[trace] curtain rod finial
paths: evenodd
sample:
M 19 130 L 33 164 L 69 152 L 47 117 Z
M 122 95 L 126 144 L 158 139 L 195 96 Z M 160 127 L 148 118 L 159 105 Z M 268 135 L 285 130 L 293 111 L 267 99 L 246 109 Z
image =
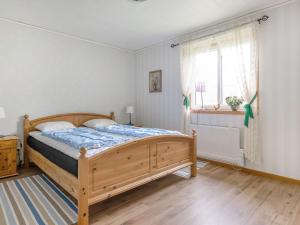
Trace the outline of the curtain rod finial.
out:
M 269 16 L 265 15 L 263 16 L 257 20 L 260 25 L 262 21 L 267 21 L 269 18 Z
M 173 44 L 175 43 L 171 44 L 171 46 L 169 47 L 174 48 L 180 45 L 179 43 Z

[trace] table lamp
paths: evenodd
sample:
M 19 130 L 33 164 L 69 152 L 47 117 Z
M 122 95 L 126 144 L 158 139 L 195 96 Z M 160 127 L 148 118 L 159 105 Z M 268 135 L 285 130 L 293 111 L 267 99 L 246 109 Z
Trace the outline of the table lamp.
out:
M 134 112 L 134 107 L 132 106 L 127 106 L 126 109 L 126 113 L 129 114 L 130 121 L 129 122 L 127 125 L 133 125 L 132 122 L 131 118 L 132 120 L 132 115 Z
M 3 107 L 0 107 L 0 119 L 4 119 L 6 117 L 5 112 Z M 0 135 L 0 138 L 6 136 L 4 135 Z
M 195 85 L 195 93 L 200 92 L 201 94 L 201 101 L 202 109 L 204 108 L 203 105 L 203 93 L 206 92 L 206 86 L 205 82 L 197 82 Z

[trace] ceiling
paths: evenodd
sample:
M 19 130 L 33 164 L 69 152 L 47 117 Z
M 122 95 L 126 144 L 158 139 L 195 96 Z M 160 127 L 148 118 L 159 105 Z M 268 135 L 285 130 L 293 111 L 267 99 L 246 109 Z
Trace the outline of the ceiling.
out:
M 286 2 L 288 0 L 178 0 L 150 0 L 143 2 L 135 2 L 131 0 L 28 0 L 24 1 L 16 0 L 0 0 L 0 17 L 20 21 L 29 24 L 68 34 L 98 42 L 116 46 L 126 49 L 133 50 L 137 50 L 161 41 L 165 40 L 193 31 L 200 27 L 228 18 L 236 16 L 282 2 Z

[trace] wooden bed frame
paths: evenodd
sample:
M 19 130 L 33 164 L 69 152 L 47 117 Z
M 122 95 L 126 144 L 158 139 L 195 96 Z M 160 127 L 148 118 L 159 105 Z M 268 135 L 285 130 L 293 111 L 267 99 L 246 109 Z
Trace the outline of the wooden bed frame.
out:
M 185 167 L 191 166 L 191 174 L 194 178 L 197 174 L 196 141 L 196 133 L 194 130 L 192 136 L 182 135 L 167 135 L 147 137 L 116 146 L 90 157 L 86 157 L 86 149 L 80 149 L 80 157 L 78 160 L 78 177 L 75 176 L 59 167 L 47 159 L 37 151 L 28 146 L 27 139 L 30 132 L 36 130 L 35 126 L 41 123 L 52 121 L 68 121 L 72 123 L 76 126 L 80 126 L 85 122 L 92 119 L 107 118 L 114 120 L 114 113 L 107 115 L 103 115 L 88 113 L 69 113 L 71 114 L 54 115 L 33 120 L 29 120 L 28 114 L 24 116 L 24 139 L 25 161 L 25 167 L 29 167 L 29 160 L 34 163 L 78 201 L 78 225 L 89 225 L 89 206 L 121 193 L 139 186 L 174 172 Z

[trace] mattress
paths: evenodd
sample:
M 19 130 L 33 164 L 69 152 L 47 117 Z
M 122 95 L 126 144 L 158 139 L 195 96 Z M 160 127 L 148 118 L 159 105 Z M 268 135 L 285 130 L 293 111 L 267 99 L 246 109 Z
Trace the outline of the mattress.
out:
M 77 160 L 80 156 L 80 154 L 79 150 L 66 144 L 62 142 L 46 136 L 41 134 L 43 133 L 39 131 L 32 131 L 34 132 L 30 132 L 29 135 L 30 136 L 43 143 L 62 152 L 63 153 Z M 98 148 L 93 149 L 89 149 L 86 154 L 86 157 L 90 157 L 109 148 L 110 147 L 105 147 L 107 148 L 102 148 L 96 149 Z M 119 135 L 112 135 L 115 136 L 121 136 Z
M 78 175 L 78 160 L 65 153 L 67 151 L 62 151 L 55 148 L 41 141 L 30 135 L 28 138 L 27 142 L 29 146 L 38 152 L 46 158 L 53 163 L 77 177 Z
M 79 150 L 72 147 L 66 144 L 56 140 L 48 137 L 44 135 L 39 131 L 34 131 L 29 133 L 29 136 L 27 141 L 29 146 L 41 154 L 50 161 L 65 170 L 78 177 L 78 161 L 80 154 Z M 90 157 L 98 153 L 107 149 L 108 148 L 103 148 L 99 149 L 89 149 L 86 154 L 86 157 Z M 114 136 L 119 136 L 121 135 L 115 134 L 111 134 Z
M 80 155 L 79 150 L 72 147 L 68 145 L 53 139 L 45 136 L 39 131 L 34 131 L 29 133 L 29 136 L 27 141 L 29 146 L 41 154 L 50 161 L 65 170 L 78 177 L 78 159 Z M 86 154 L 87 157 L 89 157 L 106 149 L 90 149 Z
M 39 131 L 34 131 L 29 133 L 29 136 L 27 141 L 29 146 L 41 154 L 50 161 L 65 170 L 78 177 L 78 159 L 80 155 L 79 150 L 72 147 L 66 144 L 56 140 L 48 137 L 44 135 Z M 86 157 L 90 157 L 98 153 L 107 149 L 108 148 L 103 148 L 99 149 L 89 149 L 86 154 Z M 110 134 L 117 137 L 121 135 L 114 134 Z

